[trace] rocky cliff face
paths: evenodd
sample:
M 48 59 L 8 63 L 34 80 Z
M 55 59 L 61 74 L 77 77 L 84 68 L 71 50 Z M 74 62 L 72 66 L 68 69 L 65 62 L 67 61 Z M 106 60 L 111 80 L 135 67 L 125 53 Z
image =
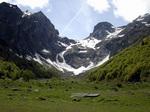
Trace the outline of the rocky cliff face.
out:
M 140 16 L 132 22 L 125 26 L 117 27 L 115 27 L 111 24 L 107 22 L 101 22 L 97 24 L 94 28 L 93 32 L 84 40 L 82 40 L 75 44 L 70 46 L 66 50 L 66 51 L 59 55 L 63 56 L 64 59 L 67 64 L 76 69 L 73 70 L 75 74 L 76 73 L 81 70 L 82 72 L 92 68 L 98 66 L 102 64 L 110 58 L 119 52 L 128 47 L 135 45 L 140 42 L 143 38 L 148 36 L 149 34 L 150 36 L 150 14 L 146 14 L 142 16 Z
M 50 21 L 42 12 L 38 12 L 33 14 L 27 11 L 26 12 L 22 12 L 16 5 L 12 5 L 7 3 L 1 3 L 0 6 L 0 39 L 14 52 L 20 56 L 24 57 L 28 57 L 28 56 L 37 58 L 37 54 L 38 55 L 40 55 L 38 57 L 49 58 L 54 61 L 57 54 L 62 51 L 65 50 L 65 47 L 59 43 L 57 42 L 66 42 L 66 44 L 70 44 L 70 42 L 75 42 L 66 38 L 67 39 L 65 39 L 58 37 L 59 33 L 55 28 L 54 26 Z
M 0 44 L 9 48 L 13 52 L 21 58 L 25 58 L 29 60 L 33 60 L 37 61 L 42 64 L 50 67 L 51 65 L 64 72 L 73 72 L 74 74 L 78 74 L 85 71 L 102 64 L 106 61 L 112 56 L 116 54 L 122 50 L 128 47 L 136 44 L 140 42 L 146 36 L 150 35 L 150 14 L 146 14 L 142 16 L 140 16 L 128 25 L 120 27 L 114 27 L 111 23 L 105 22 L 101 22 L 97 24 L 94 28 L 93 32 L 85 39 L 80 41 L 76 41 L 66 38 L 59 37 L 59 33 L 54 26 L 50 21 L 42 12 L 38 12 L 33 14 L 28 11 L 22 12 L 17 6 L 6 3 L 1 3 L 0 6 Z
M 90 35 L 89 37 L 93 37 L 99 40 L 104 40 L 108 34 L 109 33 L 111 33 L 115 32 L 115 28 L 111 23 L 105 22 L 101 22 L 99 23 L 95 26 L 93 31 Z
M 117 38 L 110 40 L 112 41 L 107 42 L 107 44 L 105 45 L 111 52 L 111 56 L 112 56 L 124 49 L 130 46 L 136 45 L 137 43 L 141 42 L 141 40 L 145 37 L 149 36 L 150 34 L 150 14 L 146 14 L 142 16 L 140 16 L 132 22 L 125 26 L 124 25 L 124 29 L 120 32 L 121 38 Z

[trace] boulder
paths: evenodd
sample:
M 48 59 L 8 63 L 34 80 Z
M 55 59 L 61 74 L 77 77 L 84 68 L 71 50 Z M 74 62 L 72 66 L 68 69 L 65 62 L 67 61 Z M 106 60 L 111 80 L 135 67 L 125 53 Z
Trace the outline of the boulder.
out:
M 72 92 L 71 97 L 77 97 L 82 98 L 89 97 L 94 98 L 99 96 L 101 94 L 97 93 L 73 93 Z

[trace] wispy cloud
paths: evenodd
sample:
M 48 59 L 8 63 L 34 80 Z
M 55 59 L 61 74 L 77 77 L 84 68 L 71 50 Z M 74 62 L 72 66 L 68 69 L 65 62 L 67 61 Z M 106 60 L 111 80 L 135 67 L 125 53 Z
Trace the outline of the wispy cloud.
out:
M 17 5 L 28 6 L 32 8 L 33 9 L 37 8 L 41 8 L 41 9 L 49 5 L 50 0 L 0 0 L 0 2 L 5 2 L 3 1 L 7 2 L 12 3 Z
M 122 17 L 123 19 L 127 21 L 131 21 L 136 18 L 140 15 L 142 15 L 146 13 L 150 13 L 150 0 L 112 0 L 112 4 L 115 6 L 114 13 L 116 17 Z

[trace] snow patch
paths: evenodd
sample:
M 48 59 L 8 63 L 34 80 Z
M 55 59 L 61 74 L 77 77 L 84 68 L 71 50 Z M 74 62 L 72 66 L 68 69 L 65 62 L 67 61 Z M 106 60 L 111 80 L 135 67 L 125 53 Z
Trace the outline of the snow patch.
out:
M 148 27 L 150 27 L 150 24 L 144 24 Z
M 123 30 L 125 29 L 121 28 L 117 28 L 116 27 L 115 32 L 111 33 L 108 31 L 106 31 L 108 34 L 106 38 L 107 39 L 116 38 L 119 33 Z
M 108 55 L 101 61 L 95 66 L 93 67 L 97 67 L 103 64 L 107 61 L 109 60 L 110 54 Z
M 25 57 L 25 58 L 30 61 L 31 59 L 32 61 L 32 57 L 28 55 Z
M 34 59 L 33 57 L 33 60 L 41 64 L 43 64 L 41 60 L 40 59 L 40 54 L 39 56 L 36 52 Z
M 116 27 L 112 26 L 110 27 L 114 29 Z
M 145 19 L 140 17 L 137 19 L 135 20 L 137 21 L 141 21 Z
M 147 24 L 147 22 L 140 22 L 143 24 Z
M 32 13 L 28 11 L 24 11 L 26 12 L 23 12 L 22 18 L 29 16 L 33 15 L 32 14 Z
M 123 33 L 122 35 L 118 35 L 118 37 L 123 37 L 124 35 Z
M 100 47 L 95 48 L 98 49 L 100 49 Z
M 63 43 L 59 41 L 58 40 L 58 44 L 64 46 L 64 47 L 68 47 L 68 45 Z
M 86 53 L 88 51 L 79 51 L 79 53 Z
M 8 50 L 12 52 L 12 49 L 10 49 Z
M 70 72 L 73 72 L 74 75 L 79 75 L 79 74 L 84 72 L 93 68 L 101 65 L 106 62 L 109 58 L 109 55 L 107 56 L 95 66 L 94 67 L 94 63 L 93 62 L 89 62 L 91 63 L 86 67 L 82 66 L 80 68 L 76 69 L 67 64 L 64 58 L 64 56 L 63 56 L 66 51 L 63 51 L 63 52 L 57 55 L 56 59 L 56 63 L 52 62 L 56 65 L 54 66 L 57 66 L 58 69 L 64 72 L 64 70 L 66 70 Z M 61 62 L 59 62 L 58 57 L 59 56 L 64 60 Z M 89 59 L 88 57 L 87 59 Z
M 140 23 L 145 24 L 145 26 L 150 27 L 150 23 L 149 25 L 148 23 L 143 21 L 143 22 Z
M 136 19 L 134 20 L 137 21 L 142 21 L 147 17 L 150 15 L 150 14 L 146 13 L 148 14 L 146 14 L 142 16 L 140 16 Z
M 42 52 L 46 53 L 50 53 L 51 52 L 45 49 L 43 49 Z
M 83 40 L 79 41 L 77 44 L 82 46 L 86 48 L 90 48 L 95 49 L 96 43 L 97 45 L 100 41 L 101 43 L 101 40 L 96 39 L 93 37 Z

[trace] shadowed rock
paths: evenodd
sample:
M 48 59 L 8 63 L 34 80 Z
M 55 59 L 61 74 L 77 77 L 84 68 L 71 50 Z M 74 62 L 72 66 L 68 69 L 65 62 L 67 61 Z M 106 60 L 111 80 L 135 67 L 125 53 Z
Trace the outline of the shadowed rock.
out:
M 12 88 L 12 91 L 20 91 L 20 88 Z
M 71 97 L 77 97 L 81 98 L 90 97 L 92 98 L 97 97 L 101 94 L 97 93 L 73 93 L 72 92 Z

